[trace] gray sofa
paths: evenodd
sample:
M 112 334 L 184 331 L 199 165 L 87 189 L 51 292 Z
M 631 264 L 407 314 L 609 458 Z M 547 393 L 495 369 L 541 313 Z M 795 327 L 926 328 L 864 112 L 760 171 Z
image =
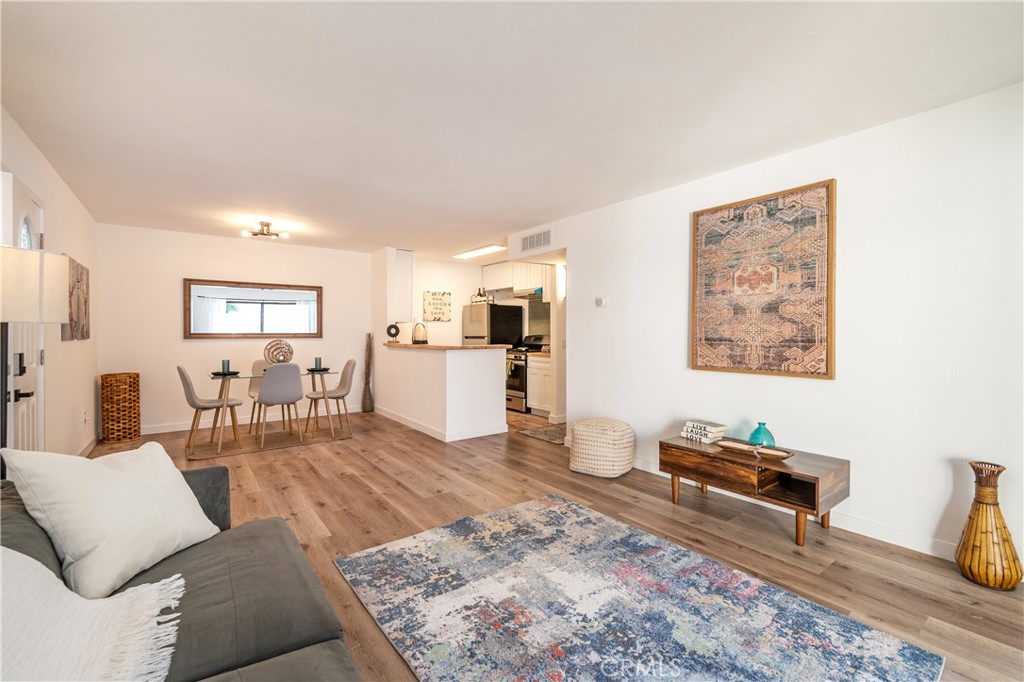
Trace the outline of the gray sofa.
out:
M 187 587 L 178 609 L 181 614 L 176 646 L 167 680 L 173 682 L 189 680 L 212 680 L 217 682 L 271 680 L 359 680 L 358 672 L 344 644 L 340 625 L 319 581 L 291 530 L 282 518 L 262 519 L 230 529 L 230 504 L 227 469 L 221 466 L 182 472 L 207 516 L 223 531 L 205 541 L 174 554 L 129 580 L 118 592 L 139 584 L 153 583 L 181 572 Z M 47 533 L 30 517 L 12 481 L 3 481 L 0 497 L 0 544 L 38 560 L 62 579 L 59 560 Z

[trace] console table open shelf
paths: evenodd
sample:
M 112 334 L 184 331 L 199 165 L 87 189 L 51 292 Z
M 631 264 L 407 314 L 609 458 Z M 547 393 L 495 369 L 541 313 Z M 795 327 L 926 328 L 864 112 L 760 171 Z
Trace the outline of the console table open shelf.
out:
M 677 437 L 660 441 L 659 452 L 659 470 L 672 476 L 672 504 L 679 504 L 679 479 L 684 478 L 699 483 L 701 492 L 706 494 L 708 485 L 795 511 L 796 517 L 795 543 L 801 547 L 805 542 L 807 514 L 818 516 L 823 529 L 830 526 L 830 510 L 849 496 L 850 461 L 785 448 L 794 455 L 784 460 L 759 459 L 752 456 L 728 451 L 717 446 Z

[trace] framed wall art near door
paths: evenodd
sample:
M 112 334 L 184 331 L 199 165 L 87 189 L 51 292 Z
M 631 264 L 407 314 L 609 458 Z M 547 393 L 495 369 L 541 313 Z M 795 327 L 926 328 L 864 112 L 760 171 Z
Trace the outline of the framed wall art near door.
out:
M 69 322 L 61 324 L 61 340 L 85 340 L 90 338 L 91 332 L 90 309 L 90 284 L 89 269 L 69 257 Z
M 692 213 L 692 236 L 691 365 L 692 369 L 828 379 L 834 379 L 834 289 L 836 181 L 832 179 Z

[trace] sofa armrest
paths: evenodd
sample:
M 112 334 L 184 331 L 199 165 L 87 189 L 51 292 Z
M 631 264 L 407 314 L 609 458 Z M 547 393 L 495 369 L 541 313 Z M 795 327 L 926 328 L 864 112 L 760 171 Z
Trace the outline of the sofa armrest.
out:
M 199 469 L 181 471 L 185 480 L 198 500 L 203 511 L 211 521 L 222 530 L 228 530 L 231 526 L 230 491 L 228 469 L 224 466 L 216 466 Z

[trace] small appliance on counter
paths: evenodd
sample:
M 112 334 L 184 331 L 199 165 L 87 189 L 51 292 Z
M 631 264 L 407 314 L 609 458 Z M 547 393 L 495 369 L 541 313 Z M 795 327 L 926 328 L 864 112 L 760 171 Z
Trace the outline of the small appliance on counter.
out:
M 422 322 L 416 322 L 412 332 L 412 344 L 420 345 L 428 343 L 427 338 L 427 332 L 425 324 Z

